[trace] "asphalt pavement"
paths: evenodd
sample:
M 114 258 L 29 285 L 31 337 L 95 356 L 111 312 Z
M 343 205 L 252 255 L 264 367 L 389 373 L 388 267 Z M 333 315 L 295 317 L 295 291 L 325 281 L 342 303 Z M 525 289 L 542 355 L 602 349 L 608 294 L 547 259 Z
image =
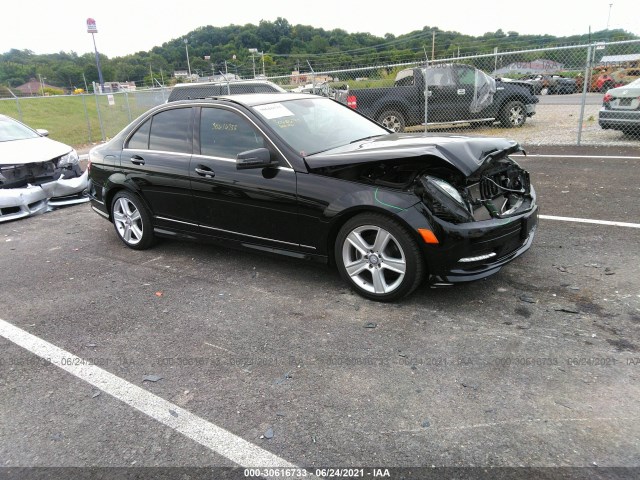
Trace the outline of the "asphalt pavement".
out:
M 245 466 L 267 454 L 328 477 L 327 468 L 363 468 L 363 476 L 373 477 L 373 467 L 390 468 L 391 478 L 428 478 L 432 466 L 441 478 L 449 478 L 441 468 L 466 467 L 471 479 L 481 477 L 479 467 L 509 467 L 515 478 L 637 478 L 640 466 L 640 275 L 640 208 L 640 160 L 635 149 L 577 149 L 573 147 L 537 147 L 517 160 L 530 171 L 543 215 L 531 250 L 490 279 L 446 289 L 421 288 L 407 300 L 393 304 L 372 303 L 352 293 L 331 268 L 294 260 L 235 251 L 209 245 L 164 241 L 148 251 L 132 251 L 121 244 L 110 224 L 83 204 L 0 225 L 0 318 L 21 330 L 17 334 L 32 351 L 0 335 L 0 476 L 51 478 L 52 473 L 70 476 L 69 470 L 10 470 L 17 467 L 155 467 L 154 478 L 168 471 L 173 478 L 196 478 L 169 467 L 233 467 L 241 457 Z M 98 373 L 68 370 L 31 352 L 54 352 L 50 345 L 63 349 L 62 362 L 78 362 L 72 354 L 113 375 L 108 381 L 90 380 Z M 246 442 L 239 458 L 229 445 Z M 223 478 L 222 471 L 204 470 L 210 478 Z M 616 221 L 635 226 L 613 226 L 596 221 Z M 252 477 L 254 472 L 240 470 L 237 478 Z M 189 418 L 191 431 L 178 422 Z M 420 472 L 417 477 L 395 466 Z M 596 223 L 576 223 L 575 217 Z M 120 470 L 105 470 L 107 478 Z

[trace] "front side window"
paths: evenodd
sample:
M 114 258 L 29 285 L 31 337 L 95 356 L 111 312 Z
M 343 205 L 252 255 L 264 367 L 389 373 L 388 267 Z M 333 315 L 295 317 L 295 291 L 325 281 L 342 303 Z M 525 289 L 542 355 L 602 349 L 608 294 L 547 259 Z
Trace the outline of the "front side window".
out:
M 153 150 L 182 153 L 191 154 L 191 108 L 180 108 L 178 109 L 166 110 L 154 115 L 152 119 L 149 140 L 149 149 Z
M 266 143 L 260 132 L 244 117 L 232 111 L 219 108 L 202 108 L 200 126 L 200 154 L 204 155 L 235 159 L 239 153 L 249 150 L 265 147 Z
M 459 84 L 462 85 L 473 86 L 476 82 L 476 70 L 467 68 L 463 68 L 458 70 L 458 76 Z

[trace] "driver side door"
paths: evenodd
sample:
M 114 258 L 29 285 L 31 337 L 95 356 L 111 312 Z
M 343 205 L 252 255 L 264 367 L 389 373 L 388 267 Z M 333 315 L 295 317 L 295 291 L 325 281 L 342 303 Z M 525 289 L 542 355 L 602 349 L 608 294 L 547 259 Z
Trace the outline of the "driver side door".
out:
M 296 174 L 254 121 L 237 108 L 218 105 L 199 107 L 195 128 L 197 139 L 190 167 L 191 188 L 201 232 L 210 236 L 242 242 L 247 245 L 260 245 L 289 250 L 297 250 L 299 246 L 297 225 L 298 219 L 296 187 Z M 279 166 L 273 167 L 237 170 L 236 157 L 241 152 L 263 147 L 269 149 L 273 159 L 279 160 Z

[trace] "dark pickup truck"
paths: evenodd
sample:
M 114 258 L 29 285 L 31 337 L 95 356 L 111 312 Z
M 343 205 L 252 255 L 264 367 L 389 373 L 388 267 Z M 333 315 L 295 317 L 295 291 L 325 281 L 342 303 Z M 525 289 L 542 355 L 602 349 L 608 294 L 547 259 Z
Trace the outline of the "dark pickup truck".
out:
M 425 90 L 428 90 L 427 103 L 427 124 L 476 122 L 490 124 L 498 121 L 505 127 L 509 128 L 522 126 L 527 118 L 535 114 L 535 104 L 539 101 L 534 93 L 533 86 L 515 81 L 495 80 L 482 71 L 468 65 L 461 64 L 432 65 L 425 68 L 410 68 L 398 72 L 393 87 L 348 90 L 343 96 L 349 106 L 395 132 L 402 132 L 407 127 L 425 124 Z

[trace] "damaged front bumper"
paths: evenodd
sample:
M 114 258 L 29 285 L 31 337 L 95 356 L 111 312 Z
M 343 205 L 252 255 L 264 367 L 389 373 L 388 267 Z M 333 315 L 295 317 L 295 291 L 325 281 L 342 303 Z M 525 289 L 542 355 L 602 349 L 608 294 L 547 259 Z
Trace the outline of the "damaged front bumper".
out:
M 71 205 L 81 203 L 85 203 L 89 201 L 87 190 L 89 185 L 88 176 L 88 171 L 84 171 L 80 177 L 65 179 L 61 178 L 56 181 L 45 183 L 40 186 L 46 192 L 49 199 L 48 204 L 51 207 L 57 207 Z
M 454 224 L 431 217 L 435 233 L 440 241 L 438 245 L 422 245 L 428 265 L 432 284 L 467 282 L 487 277 L 496 273 L 505 265 L 526 252 L 532 245 L 538 222 L 538 206 L 535 202 L 535 194 L 532 190 L 534 197 L 531 208 L 521 214 L 502 219 L 498 218 L 476 222 Z
M 57 207 L 88 202 L 89 198 L 86 192 L 88 185 L 88 172 L 84 171 L 79 177 L 66 179 L 61 177 L 57 180 L 37 185 L 30 185 L 20 188 L 14 188 L 0 189 L 0 222 L 10 221 L 46 212 L 51 207 Z

